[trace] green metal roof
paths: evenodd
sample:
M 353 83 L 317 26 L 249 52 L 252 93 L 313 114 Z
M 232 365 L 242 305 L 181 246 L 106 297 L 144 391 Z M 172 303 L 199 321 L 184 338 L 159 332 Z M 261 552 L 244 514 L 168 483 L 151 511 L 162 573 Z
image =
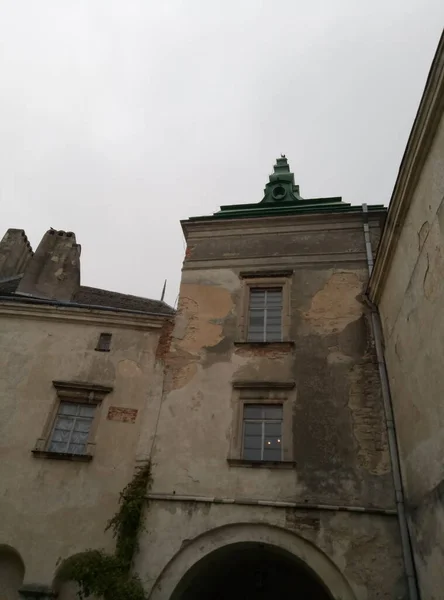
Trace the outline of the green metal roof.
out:
M 238 204 L 221 206 L 219 211 L 210 216 L 204 216 L 190 217 L 191 221 L 203 220 L 245 218 L 276 216 L 295 214 L 333 213 L 350 213 L 362 211 L 362 207 L 343 202 L 341 197 L 336 197 L 305 199 L 300 196 L 299 186 L 295 184 L 294 174 L 290 170 L 287 159 L 284 155 L 277 159 L 272 173 L 269 177 L 269 182 L 265 185 L 264 196 L 261 202 L 252 204 Z M 371 212 L 385 209 L 383 205 L 369 205 L 367 209 Z

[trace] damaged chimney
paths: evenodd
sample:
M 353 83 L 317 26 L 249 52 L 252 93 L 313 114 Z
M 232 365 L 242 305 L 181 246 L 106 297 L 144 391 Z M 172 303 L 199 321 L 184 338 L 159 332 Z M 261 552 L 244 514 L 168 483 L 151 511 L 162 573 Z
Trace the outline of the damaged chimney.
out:
M 24 230 L 9 228 L 0 242 L 0 278 L 7 278 L 16 276 L 22 274 L 33 255 L 33 252 Z
M 16 293 L 35 297 L 65 301 L 69 301 L 80 285 L 80 245 L 76 243 L 75 233 L 70 232 L 58 231 L 51 229 L 45 233 L 32 259 L 28 264 L 18 287 Z

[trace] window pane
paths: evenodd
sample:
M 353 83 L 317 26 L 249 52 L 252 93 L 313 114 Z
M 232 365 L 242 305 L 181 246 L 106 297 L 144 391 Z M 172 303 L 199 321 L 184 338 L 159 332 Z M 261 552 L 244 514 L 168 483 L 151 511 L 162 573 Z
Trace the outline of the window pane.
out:
M 266 419 L 282 419 L 283 413 L 282 405 L 266 405 L 263 407 L 264 411 L 264 415 Z
M 262 446 L 262 436 L 249 436 L 245 435 L 244 440 L 244 449 L 260 449 Z
M 255 289 L 251 289 L 250 292 L 250 301 L 249 303 L 251 308 L 261 308 L 265 306 L 265 301 L 266 295 L 265 290 Z
M 277 335 L 281 336 L 281 324 L 280 320 L 276 322 L 277 321 L 271 321 L 267 320 L 266 330 L 266 334 L 267 336 L 272 335 Z
M 79 415 L 83 417 L 93 417 L 95 409 L 95 405 L 80 405 Z
M 248 334 L 248 341 L 251 342 L 264 342 L 265 340 L 263 329 L 260 331 L 255 332 L 249 331 Z
M 273 449 L 267 448 L 265 449 L 264 450 L 263 459 L 265 460 L 278 461 L 282 460 L 282 453 L 281 449 Z
M 83 454 L 85 450 L 85 445 L 83 444 L 72 444 L 74 443 L 70 444 L 68 448 L 68 452 L 75 454 Z
M 58 429 L 54 429 L 52 437 L 52 441 L 55 442 L 68 442 L 70 438 L 70 431 L 60 430 Z
M 266 336 L 266 341 L 269 342 L 278 342 L 282 341 L 282 335 L 277 333 L 267 333 Z
M 59 407 L 58 414 L 71 415 L 76 415 L 78 412 L 78 404 L 76 404 L 68 402 L 61 402 Z
M 74 423 L 74 418 L 58 417 L 57 417 L 55 425 L 55 429 L 56 428 L 60 430 L 71 431 L 73 427 Z
M 244 449 L 243 454 L 243 458 L 247 460 L 255 460 L 260 461 L 261 459 L 261 450 L 259 449 Z
M 84 432 L 88 433 L 90 429 L 91 423 L 92 421 L 88 419 L 77 419 L 74 428 L 74 432 Z
M 266 301 L 267 307 L 281 307 L 282 303 L 282 290 L 275 290 L 273 291 L 268 291 Z
M 263 339 L 265 324 L 265 315 L 263 311 L 253 310 L 255 311 L 250 311 L 249 321 L 248 326 L 248 332 L 249 336 L 260 336 L 261 340 Z
M 67 451 L 67 443 L 57 442 L 51 442 L 49 448 L 50 451 L 55 452 L 60 452 L 62 453 Z
M 71 442 L 76 444 L 81 443 L 86 443 L 86 442 L 88 438 L 88 433 L 86 432 L 73 432 L 71 438 Z
M 268 308 L 267 311 L 267 323 L 280 324 L 281 322 L 281 312 L 282 312 L 280 308 L 278 309 L 272 308 Z
M 262 434 L 262 422 L 256 422 L 258 423 L 250 422 L 245 422 L 244 427 L 244 434 L 247 435 L 252 436 L 250 435 L 261 436 Z
M 281 437 L 281 423 L 272 423 L 266 422 L 264 426 L 265 434 L 265 436 L 274 436 Z
M 263 412 L 263 407 L 260 405 L 244 405 L 244 418 L 247 419 L 258 419 L 262 418 Z
M 264 341 L 265 315 L 264 309 L 251 308 L 250 306 L 248 326 L 248 337 L 249 341 Z
M 266 436 L 264 442 L 264 448 L 267 449 L 280 449 L 282 444 L 281 443 L 281 438 L 277 436 Z

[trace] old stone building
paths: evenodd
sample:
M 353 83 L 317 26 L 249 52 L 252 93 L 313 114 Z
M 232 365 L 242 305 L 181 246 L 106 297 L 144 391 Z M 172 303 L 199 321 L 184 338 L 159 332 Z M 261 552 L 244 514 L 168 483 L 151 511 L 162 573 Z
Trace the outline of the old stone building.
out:
M 408 508 L 410 531 L 421 593 L 423 600 L 439 600 L 444 597 L 444 484 L 443 467 L 444 445 L 444 161 L 444 34 L 437 50 L 402 162 L 390 204 L 387 221 L 369 287 L 370 299 L 379 306 L 388 373 L 401 460 L 401 467 Z
M 34 254 L 23 230 L 9 230 L 0 243 L 0 479 L 0 599 L 12 600 L 20 589 L 22 598 L 50 598 L 57 560 L 90 547 L 113 549 L 112 533 L 104 533 L 106 522 L 116 510 L 119 493 L 131 478 L 135 465 L 147 459 L 152 442 L 162 388 L 163 366 L 156 356 L 160 335 L 174 312 L 164 303 L 88 287 L 80 286 L 80 248 L 73 233 L 51 230 L 45 234 Z
M 177 313 L 162 302 L 80 286 L 80 248 L 73 233 L 48 230 L 34 255 L 23 231 L 10 229 L 0 243 L 0 480 L 0 597 L 75 600 L 76 587 L 57 579 L 57 562 L 89 548 L 113 551 L 116 543 L 104 528 L 116 509 L 120 491 L 130 481 L 137 466 L 152 462 L 152 474 L 133 572 L 139 575 L 149 600 L 184 600 L 264 598 L 296 598 L 326 600 L 443 600 L 444 519 L 442 471 L 443 439 L 443 343 L 444 43 L 441 39 L 403 160 L 388 211 L 382 205 L 354 206 L 335 198 L 303 199 L 285 155 L 277 159 L 261 200 L 223 207 L 213 215 L 190 218 L 181 223 L 187 243 Z
M 292 597 L 296 588 L 301 597 L 348 599 L 404 598 L 405 584 L 378 369 L 370 327 L 368 309 L 363 299 L 368 279 L 364 221 L 376 249 L 385 213 L 380 205 L 363 209 L 343 203 L 340 198 L 302 199 L 285 157 L 278 158 L 261 203 L 225 206 L 213 216 L 193 218 L 182 223 L 187 243 L 176 321 L 171 336 L 163 399 L 155 444 L 153 485 L 150 491 L 147 533 L 143 534 L 136 569 L 149 585 L 152 600 L 263 597 Z
M 134 566 L 152 599 L 221 597 L 290 596 L 295 588 L 308 598 L 352 600 L 404 598 L 405 579 L 378 368 L 364 293 L 368 279 L 367 236 L 376 250 L 385 214 L 383 206 L 355 207 L 336 198 L 302 199 L 285 156 L 278 159 L 260 203 L 222 207 L 214 216 L 193 218 L 182 223 L 187 242 L 177 317 L 172 324 L 171 309 L 162 304 L 79 286 L 79 248 L 73 235 L 50 230 L 33 256 L 22 231 L 9 230 L 2 243 L 2 376 L 3 446 L 2 479 L 11 483 L 2 501 L 2 569 L 8 573 L 9 598 L 20 585 L 22 597 L 33 597 L 40 585 L 47 596 L 52 593 L 57 561 L 90 547 L 112 549 L 113 541 L 103 530 L 116 505 L 118 495 L 140 460 L 153 459 L 153 482 L 148 494 L 146 521 Z M 75 597 L 73 588 L 57 589 L 64 600 Z

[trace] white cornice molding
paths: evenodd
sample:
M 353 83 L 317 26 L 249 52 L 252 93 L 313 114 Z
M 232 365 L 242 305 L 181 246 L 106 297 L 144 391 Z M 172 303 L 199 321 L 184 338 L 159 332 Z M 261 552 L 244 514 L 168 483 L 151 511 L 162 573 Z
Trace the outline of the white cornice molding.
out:
M 438 45 L 415 119 L 401 163 L 389 206 L 387 217 L 376 257 L 374 269 L 368 285 L 368 291 L 370 298 L 374 303 L 378 303 L 392 262 L 394 252 L 419 179 L 444 111 L 444 31 Z
M 55 322 L 76 323 L 86 325 L 104 325 L 112 327 L 141 330 L 156 330 L 161 329 L 166 316 L 161 316 L 124 313 L 109 311 L 101 311 L 98 309 L 76 308 L 72 307 L 48 305 L 36 305 L 25 303 L 4 301 L 0 303 L 0 317 L 29 319 L 32 320 L 49 320 Z

